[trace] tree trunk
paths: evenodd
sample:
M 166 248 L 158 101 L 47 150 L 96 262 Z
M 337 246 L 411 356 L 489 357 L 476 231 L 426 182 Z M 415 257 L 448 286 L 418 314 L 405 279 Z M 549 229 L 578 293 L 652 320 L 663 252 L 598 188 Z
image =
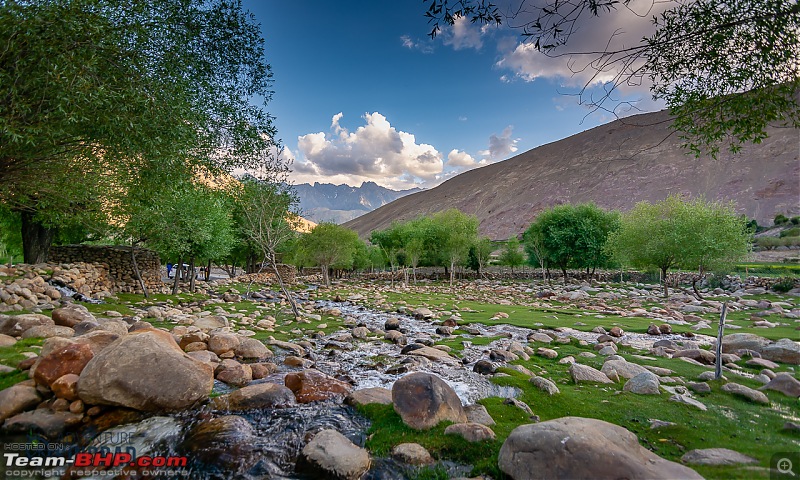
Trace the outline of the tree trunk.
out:
M 450 272 L 450 286 L 452 287 L 454 282 L 455 272 L 455 261 L 451 261 Z
M 565 267 L 561 267 L 561 269 L 563 276 L 563 282 L 565 286 L 567 283 L 567 271 Z
M 289 302 L 296 321 L 300 316 L 297 305 L 288 289 L 286 288 L 279 270 L 277 266 L 275 257 L 272 254 L 270 260 L 270 265 L 271 265 L 279 284 L 279 286 L 286 299 Z
M 668 284 L 667 281 L 667 268 L 661 268 L 661 273 L 665 298 L 669 298 Z
M 321 266 L 323 277 L 326 287 L 330 288 L 330 281 L 328 267 L 327 265 L 323 265 Z
M 209 260 L 206 267 L 204 279 L 207 283 L 210 279 L 210 272 L 212 264 L 211 260 L 209 258 Z
M 179 280 L 182 268 L 183 261 L 183 257 L 179 257 L 176 272 L 175 272 L 173 285 L 172 292 L 173 295 L 177 295 L 179 286 Z
M 34 264 L 43 263 L 47 261 L 49 254 L 49 250 L 52 243 L 55 231 L 46 227 L 34 218 L 36 212 L 20 211 L 22 225 L 23 259 L 26 264 Z
M 141 276 L 136 259 L 135 250 L 135 246 L 132 241 L 131 250 L 131 260 L 134 271 L 135 276 L 138 281 L 143 292 L 145 298 L 149 298 L 149 294 Z
M 190 257 L 189 270 L 188 272 L 190 277 L 190 292 L 194 293 L 196 284 L 195 265 L 194 256 Z

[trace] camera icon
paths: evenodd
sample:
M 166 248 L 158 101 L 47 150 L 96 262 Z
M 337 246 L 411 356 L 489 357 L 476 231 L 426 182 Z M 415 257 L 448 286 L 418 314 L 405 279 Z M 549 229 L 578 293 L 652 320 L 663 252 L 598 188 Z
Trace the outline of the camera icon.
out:
M 771 457 L 770 466 L 770 479 L 778 480 L 795 479 L 800 480 L 800 452 L 778 452 Z

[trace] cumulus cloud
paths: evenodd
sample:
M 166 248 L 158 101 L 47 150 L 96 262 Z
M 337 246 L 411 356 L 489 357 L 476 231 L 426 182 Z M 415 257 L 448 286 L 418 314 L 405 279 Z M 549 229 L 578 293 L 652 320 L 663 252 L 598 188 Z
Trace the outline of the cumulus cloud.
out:
M 479 51 L 483 45 L 483 41 L 482 37 L 488 30 L 485 25 L 482 29 L 477 24 L 472 24 L 468 18 L 464 17 L 456 18 L 453 26 L 444 30 L 442 35 L 444 44 L 450 46 L 455 50 L 459 50 L 471 48 Z
M 355 185 L 365 181 L 373 181 L 391 188 L 406 188 L 435 180 L 437 175 L 442 173 L 444 164 L 441 154 L 432 145 L 417 143 L 414 134 L 398 130 L 390 124 L 384 115 L 376 112 L 364 114 L 365 124 L 350 132 L 340 124 L 343 114 L 339 113 L 332 117 L 330 134 L 322 132 L 312 133 L 298 137 L 298 150 L 300 154 L 294 163 L 294 179 L 299 182 L 318 182 L 322 176 L 327 183 L 333 181 Z
M 480 155 L 487 157 L 493 160 L 501 160 L 506 158 L 518 150 L 517 142 L 521 139 L 517 138 L 512 138 L 513 126 L 507 126 L 499 136 L 496 134 L 492 134 L 489 138 L 489 146 L 487 150 L 479 151 Z
M 417 50 L 423 53 L 428 54 L 433 53 L 434 49 L 431 40 L 416 40 L 412 39 L 409 35 L 402 35 L 400 39 L 402 43 L 403 47 L 407 48 L 411 50 Z
M 452 149 L 447 156 L 448 160 L 446 165 L 450 167 L 474 167 L 477 163 L 473 157 L 467 153 L 456 149 Z

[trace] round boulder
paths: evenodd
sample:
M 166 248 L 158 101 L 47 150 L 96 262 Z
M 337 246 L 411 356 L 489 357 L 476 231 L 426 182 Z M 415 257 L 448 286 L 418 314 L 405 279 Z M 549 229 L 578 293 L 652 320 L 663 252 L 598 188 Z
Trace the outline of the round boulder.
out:
M 214 407 L 222 410 L 235 411 L 242 411 L 254 409 L 269 408 L 277 408 L 295 405 L 296 403 L 295 397 L 291 390 L 282 385 L 271 383 L 260 383 L 262 384 L 251 385 L 241 388 L 228 395 L 221 396 L 214 399 L 213 403 Z
M 417 430 L 424 430 L 434 427 L 442 421 L 447 420 L 457 423 L 467 423 L 467 418 L 459 398 L 451 387 L 439 377 L 427 373 L 417 372 L 405 376 L 396 381 L 392 388 L 392 398 L 394 409 L 400 416 L 405 424 Z
M 213 371 L 210 366 L 189 356 L 181 350 L 170 333 L 157 330 L 141 330 L 121 337 L 92 358 L 81 373 L 78 383 L 78 392 L 81 400 L 90 405 L 115 405 L 144 411 L 181 410 L 209 396 L 213 386 Z
M 623 478 L 672 479 L 703 479 L 700 475 L 688 467 L 663 459 L 640 445 L 636 436 L 625 428 L 600 420 L 577 417 L 564 417 L 535 424 L 522 425 L 513 430 L 504 443 L 499 453 L 499 466 L 501 470 L 515 480 L 554 478 L 618 479 Z
M 307 403 L 345 396 L 351 391 L 350 385 L 336 379 L 328 376 L 316 370 L 308 369 L 300 372 L 287 374 L 284 381 L 286 386 L 294 393 L 296 398 L 299 403 Z
M 302 450 L 302 456 L 303 464 L 300 468 L 315 471 L 321 475 L 317 478 L 332 478 L 340 480 L 357 480 L 369 469 L 370 463 L 369 455 L 366 450 L 354 444 L 342 434 L 334 430 L 321 430 Z

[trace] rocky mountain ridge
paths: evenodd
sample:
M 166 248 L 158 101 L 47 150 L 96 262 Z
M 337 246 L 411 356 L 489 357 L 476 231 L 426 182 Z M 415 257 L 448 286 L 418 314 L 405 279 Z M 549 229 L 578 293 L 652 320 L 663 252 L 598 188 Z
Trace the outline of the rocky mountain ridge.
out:
M 340 223 L 350 220 L 391 202 L 403 196 L 420 191 L 418 188 L 396 191 L 381 186 L 373 182 L 365 182 L 359 187 L 353 187 L 345 184 L 339 185 L 315 182 L 314 184 L 302 184 L 293 186 L 300 200 L 300 208 L 306 218 L 315 222 L 331 221 L 335 223 Z

